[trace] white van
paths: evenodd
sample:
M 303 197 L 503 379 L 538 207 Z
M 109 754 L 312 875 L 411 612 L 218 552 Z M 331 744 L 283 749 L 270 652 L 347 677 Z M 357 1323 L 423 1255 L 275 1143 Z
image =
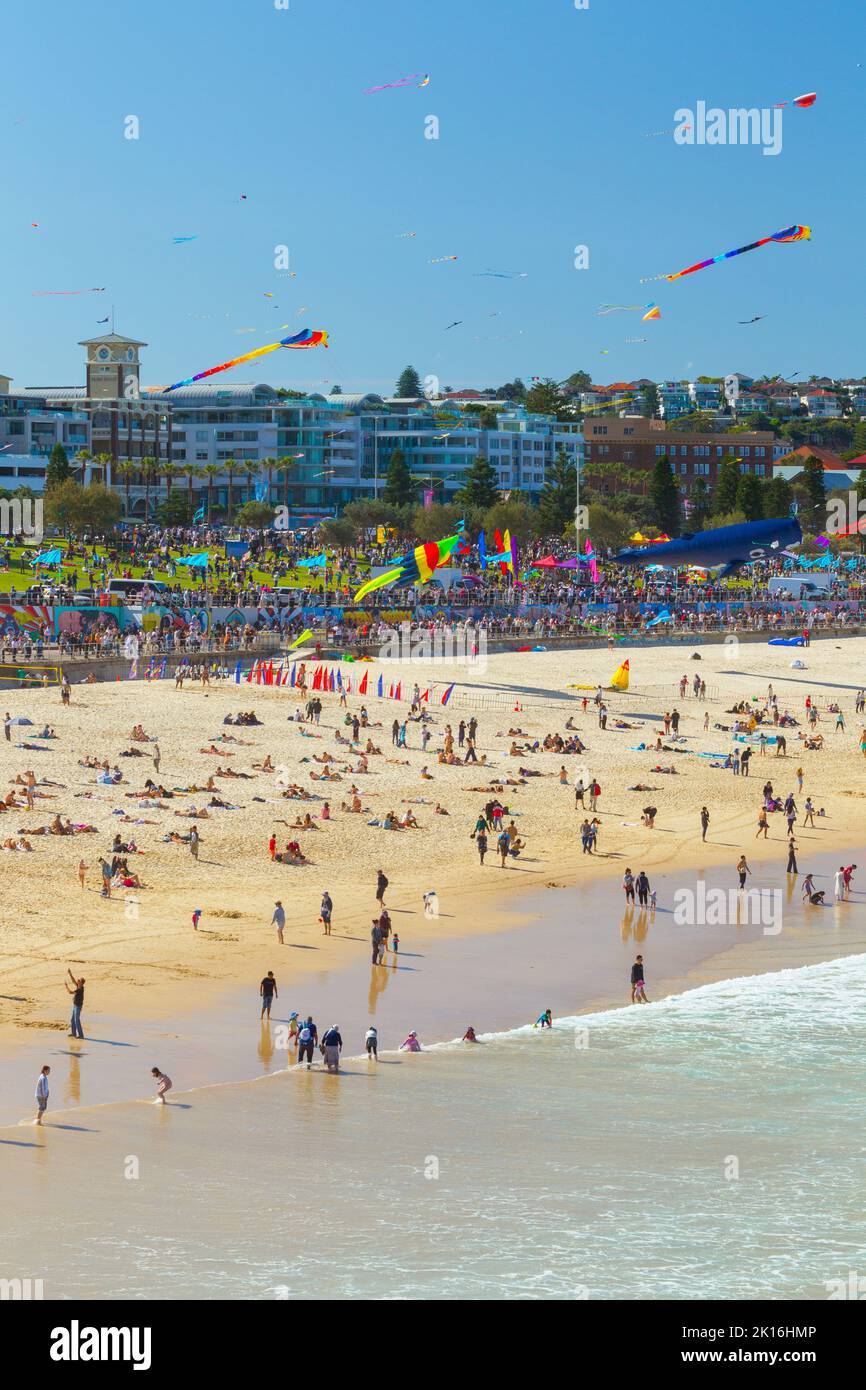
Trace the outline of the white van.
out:
M 133 601 L 139 598 L 144 588 L 148 588 L 157 595 L 167 593 L 168 587 L 164 582 L 144 579 L 121 579 L 113 578 L 109 580 L 107 591 L 110 597 L 120 600 Z

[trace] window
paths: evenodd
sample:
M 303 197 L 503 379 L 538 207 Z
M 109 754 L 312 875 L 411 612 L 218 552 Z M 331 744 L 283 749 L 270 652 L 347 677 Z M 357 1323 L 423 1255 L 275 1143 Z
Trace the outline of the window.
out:
M 205 451 L 196 451 L 196 461 L 206 462 L 208 459 L 208 453 L 205 449 Z
M 742 453 L 744 458 L 750 456 L 750 448 L 751 447 L 747 446 L 743 448 Z
M 195 438 L 196 442 L 207 442 L 208 438 L 208 432 L 205 430 L 197 430 L 195 433 Z

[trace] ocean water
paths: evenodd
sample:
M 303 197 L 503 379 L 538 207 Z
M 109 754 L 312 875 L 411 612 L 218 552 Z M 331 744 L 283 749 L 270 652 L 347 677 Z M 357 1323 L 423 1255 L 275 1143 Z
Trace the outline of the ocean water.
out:
M 347 1056 L 343 1075 L 286 1071 L 249 1083 L 214 1086 L 178 1095 L 176 1106 L 110 1105 L 75 1112 L 76 1130 L 46 1130 L 43 1149 L 2 1148 L 2 1164 L 17 1201 L 4 1221 L 1 1275 L 43 1277 L 46 1297 L 312 1299 L 825 1299 L 830 1281 L 866 1274 L 866 1128 L 862 1103 L 866 1088 L 866 955 L 708 985 L 661 1002 L 558 1020 L 550 1033 L 528 1028 L 484 1037 L 482 1045 L 440 1044 L 419 1055 L 383 1054 L 378 1066 Z M 26 1143 L 29 1131 L 3 1133 Z

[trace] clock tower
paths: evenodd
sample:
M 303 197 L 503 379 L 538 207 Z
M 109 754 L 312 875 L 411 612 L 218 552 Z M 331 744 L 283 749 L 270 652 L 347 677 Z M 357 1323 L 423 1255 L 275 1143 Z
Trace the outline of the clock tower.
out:
M 140 400 L 140 371 L 139 350 L 148 344 L 110 332 L 102 336 L 80 342 L 87 350 L 86 373 L 86 396 L 92 400 Z

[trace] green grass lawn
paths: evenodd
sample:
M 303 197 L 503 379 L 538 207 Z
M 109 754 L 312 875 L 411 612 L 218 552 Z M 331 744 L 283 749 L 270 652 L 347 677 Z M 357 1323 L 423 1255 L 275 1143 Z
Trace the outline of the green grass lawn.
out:
M 13 589 L 23 591 L 36 581 L 36 571 L 28 565 L 22 566 L 22 558 L 40 553 L 39 549 L 32 547 L 8 547 L 6 552 L 10 562 L 10 569 L 0 569 L 0 594 L 7 594 Z M 70 563 L 65 562 L 59 567 L 39 567 L 43 583 L 55 580 L 68 581 L 74 572 L 78 576 L 78 589 L 90 587 L 83 562 L 78 559 Z M 320 573 L 313 569 L 296 570 L 279 580 L 277 587 L 281 589 L 310 589 L 321 592 L 324 588 L 324 581 Z M 180 585 L 205 595 L 213 585 L 208 586 L 196 581 L 194 569 L 186 575 L 181 571 L 172 578 L 166 570 L 155 569 L 152 578 L 170 585 Z M 273 586 L 273 571 L 255 568 L 252 572 L 252 583 Z M 146 572 L 146 566 L 129 564 L 122 561 L 118 567 L 122 572 L 129 571 L 131 578 L 142 578 Z M 69 544 L 62 540 L 51 540 L 42 542 L 41 549 L 58 548 L 65 552 Z M 328 592 L 337 592 L 336 577 L 328 574 Z M 176 559 L 199 552 L 192 550 L 172 552 L 172 557 Z M 97 547 L 97 556 L 102 557 L 106 554 L 104 547 Z M 365 562 L 361 562 L 361 567 L 366 568 Z

